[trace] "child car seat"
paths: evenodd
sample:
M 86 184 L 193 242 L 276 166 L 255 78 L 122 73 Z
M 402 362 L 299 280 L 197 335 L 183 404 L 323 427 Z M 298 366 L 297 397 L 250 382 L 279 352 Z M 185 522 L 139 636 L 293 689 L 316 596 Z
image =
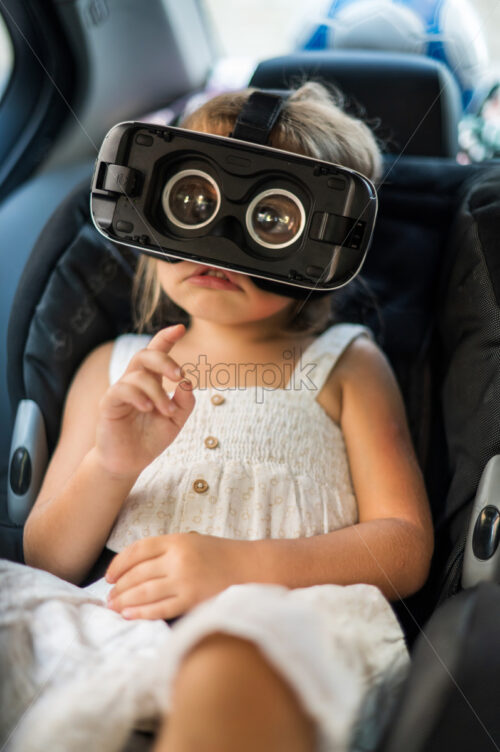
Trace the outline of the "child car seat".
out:
M 448 410 L 442 411 L 440 389 L 446 386 L 446 368 L 453 368 L 452 341 L 442 308 L 443 288 L 452 298 L 455 289 L 439 281 L 442 269 L 450 270 L 454 262 L 453 244 L 459 236 L 466 254 L 468 246 L 456 228 L 461 218 L 460 206 L 470 185 L 480 193 L 485 181 L 497 178 L 485 165 L 461 166 L 454 161 L 456 149 L 449 137 L 457 92 L 445 87 L 436 101 L 436 81 L 443 82 L 439 63 L 412 60 L 413 81 L 419 83 L 420 97 L 405 99 L 406 114 L 412 101 L 425 108 L 413 113 L 398 139 L 411 143 L 411 129 L 435 101 L 440 113 L 441 135 L 434 140 L 430 157 L 386 157 L 378 222 L 372 246 L 362 273 L 377 302 L 365 293 L 359 305 L 360 284 L 349 286 L 333 299 L 344 320 L 361 321 L 371 326 L 393 365 L 405 399 L 411 431 L 426 480 L 438 532 L 434 570 L 429 585 L 417 595 L 394 607 L 412 644 L 439 597 L 439 579 L 459 526 L 450 527 L 450 503 L 447 494 L 456 465 L 447 440 Z M 30 399 L 40 407 L 44 429 L 38 428 L 38 439 L 43 443 L 44 431 L 49 455 L 56 444 L 64 397 L 73 374 L 84 356 L 96 345 L 130 329 L 129 288 L 137 258 L 134 250 L 106 242 L 94 229 L 88 217 L 89 181 L 85 181 L 58 209 L 39 238 L 16 293 L 9 326 L 9 392 L 13 406 Z M 404 733 L 415 719 L 405 709 L 425 708 L 426 692 L 411 673 L 400 715 L 391 728 L 391 734 Z M 391 56 L 395 69 L 380 54 L 364 55 L 365 73 L 379 66 L 378 88 L 387 89 L 387 78 L 400 70 L 401 56 Z M 345 89 L 341 77 L 336 76 L 339 54 L 321 52 L 322 76 Z M 23 446 L 13 445 L 10 478 L 22 492 Z M 445 603 L 433 616 L 438 634 L 449 633 Z M 278 68 L 281 75 L 300 59 L 305 75 L 306 55 L 280 60 Z M 387 110 L 372 110 L 371 114 L 390 126 L 393 100 Z M 262 86 L 267 63 L 258 67 L 251 85 Z M 265 79 L 266 86 L 284 89 L 290 80 Z M 350 57 L 361 81 L 364 72 L 357 54 Z M 471 615 L 471 605 L 458 603 L 456 615 Z M 431 87 L 427 87 L 430 65 L 436 68 Z M 419 63 L 426 67 L 420 83 L 417 71 Z M 317 74 L 318 57 L 310 56 L 311 63 Z M 459 506 L 464 510 L 471 500 L 464 498 Z M 457 234 L 449 245 L 451 226 Z M 425 89 L 430 97 L 423 106 Z M 425 149 L 425 138 L 417 149 Z

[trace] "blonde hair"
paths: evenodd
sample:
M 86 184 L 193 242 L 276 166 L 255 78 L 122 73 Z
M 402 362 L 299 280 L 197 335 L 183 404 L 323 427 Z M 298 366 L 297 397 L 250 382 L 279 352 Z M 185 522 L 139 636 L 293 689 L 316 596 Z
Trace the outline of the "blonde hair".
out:
M 317 82 L 310 81 L 296 88 L 284 103 L 280 116 L 269 137 L 268 146 L 335 163 L 359 171 L 376 183 L 380 177 L 382 161 L 377 141 L 370 129 L 364 122 L 346 113 L 342 108 L 344 103 L 340 93 Z M 153 329 L 168 318 L 189 326 L 190 316 L 163 293 L 155 272 L 156 265 L 150 258 L 142 256 L 139 261 L 134 281 L 133 292 L 135 323 L 138 330 Z M 241 91 L 224 93 L 214 97 L 186 116 L 179 126 L 187 129 L 228 137 L 243 106 L 255 88 L 248 88 Z M 321 333 L 335 318 L 330 294 L 319 297 L 312 295 L 307 301 L 299 300 L 292 306 L 287 331 L 299 331 L 305 334 Z

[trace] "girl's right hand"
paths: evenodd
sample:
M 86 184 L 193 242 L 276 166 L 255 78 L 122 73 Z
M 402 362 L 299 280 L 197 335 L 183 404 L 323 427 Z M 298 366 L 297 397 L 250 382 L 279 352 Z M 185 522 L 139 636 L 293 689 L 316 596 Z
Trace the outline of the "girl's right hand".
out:
M 179 365 L 168 354 L 173 345 L 186 333 L 184 325 L 179 324 L 162 329 L 154 336 L 146 348 L 141 350 L 133 356 L 123 376 L 106 391 L 99 404 L 99 414 L 96 432 L 96 450 L 99 461 L 104 468 L 114 475 L 125 477 L 135 477 L 173 442 L 189 416 L 195 403 L 191 382 L 182 376 Z M 163 375 L 172 381 L 180 381 L 171 399 L 161 384 Z

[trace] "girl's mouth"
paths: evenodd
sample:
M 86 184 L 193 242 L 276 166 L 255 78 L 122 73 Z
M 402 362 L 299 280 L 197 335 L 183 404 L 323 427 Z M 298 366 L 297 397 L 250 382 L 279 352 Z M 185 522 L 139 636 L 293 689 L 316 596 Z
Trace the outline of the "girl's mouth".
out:
M 200 267 L 200 270 L 196 272 L 188 278 L 188 281 L 199 286 L 205 287 L 213 289 L 224 290 L 241 291 L 241 287 L 240 287 L 229 279 L 227 273 L 212 267 Z

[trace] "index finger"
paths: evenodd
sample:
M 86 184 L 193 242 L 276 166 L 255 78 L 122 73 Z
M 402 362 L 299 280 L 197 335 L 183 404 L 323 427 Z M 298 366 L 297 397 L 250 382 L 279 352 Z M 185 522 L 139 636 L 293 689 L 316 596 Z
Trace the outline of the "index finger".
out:
M 185 324 L 176 324 L 164 328 L 155 334 L 147 345 L 146 349 L 156 349 L 167 353 L 175 343 L 185 333 L 186 329 Z

